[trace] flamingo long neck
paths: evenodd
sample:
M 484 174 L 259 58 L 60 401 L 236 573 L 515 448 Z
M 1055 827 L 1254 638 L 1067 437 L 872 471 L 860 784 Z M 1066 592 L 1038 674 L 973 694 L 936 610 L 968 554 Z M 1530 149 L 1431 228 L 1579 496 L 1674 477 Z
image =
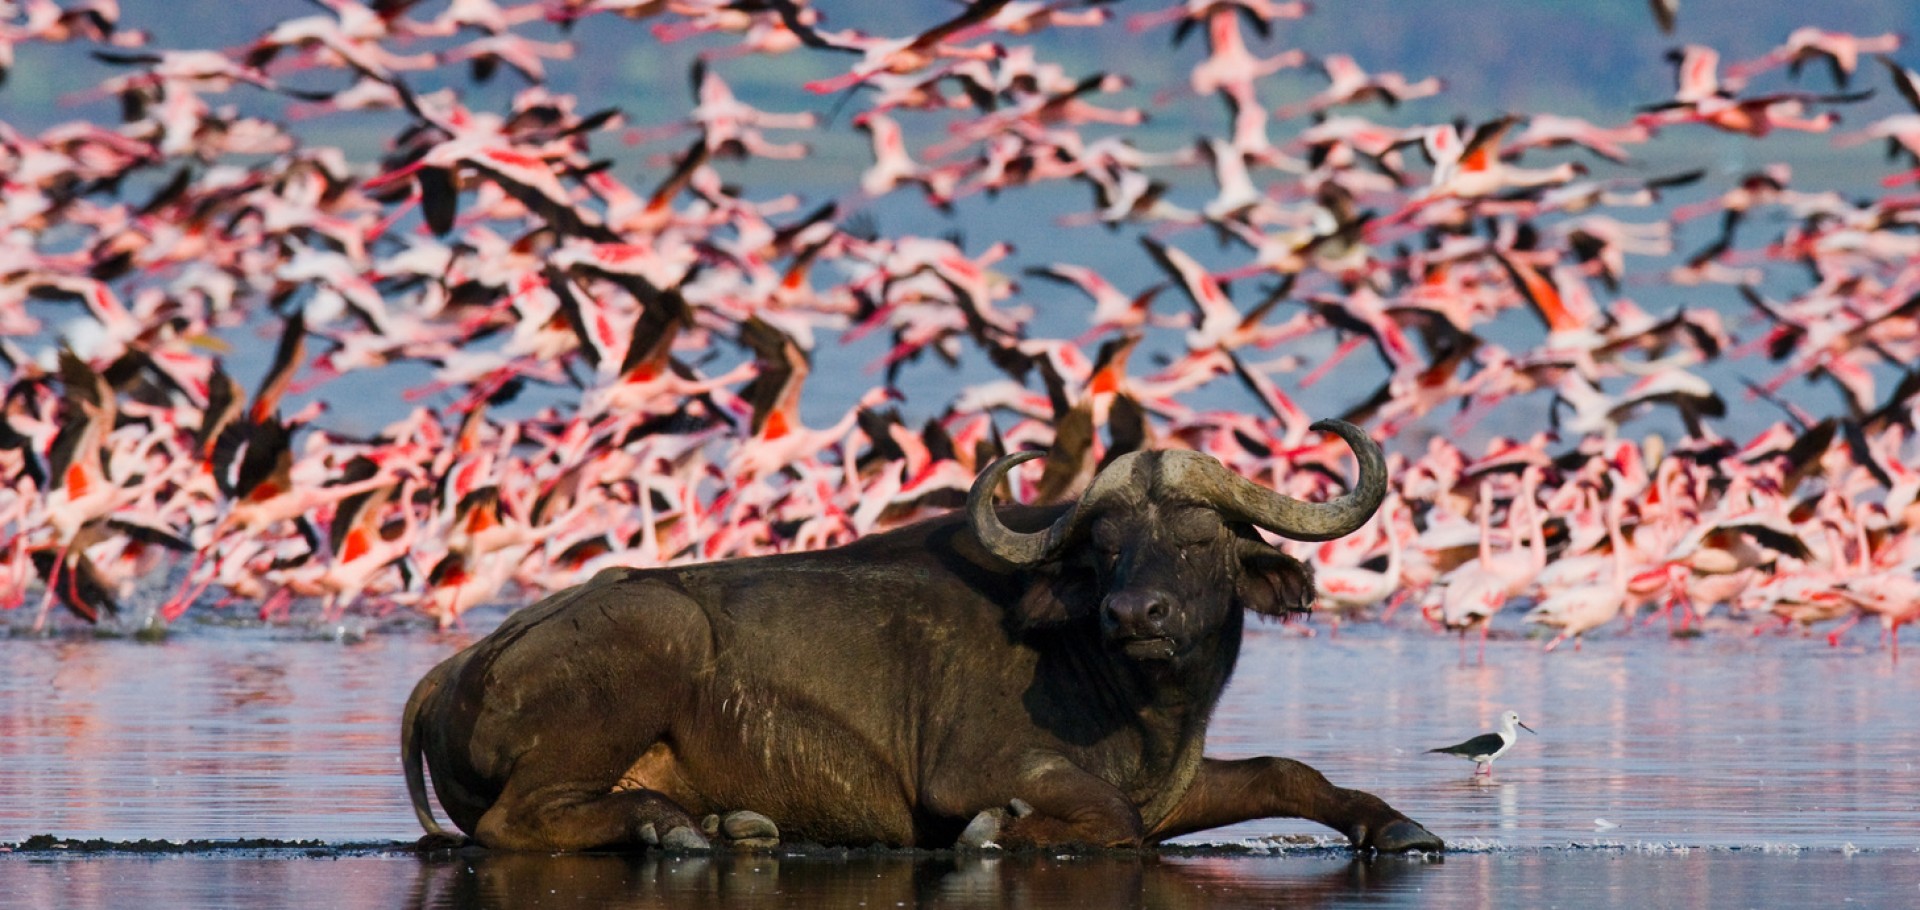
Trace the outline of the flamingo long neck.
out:
M 1544 568 L 1547 561 L 1544 543 L 1544 532 L 1536 502 L 1537 488 L 1537 478 L 1533 469 L 1529 469 L 1523 479 L 1521 501 L 1526 507 L 1526 523 L 1530 534 L 1529 547 L 1532 558 L 1532 565 L 1536 570 Z
M 1393 586 L 1398 586 L 1401 572 L 1402 549 L 1400 539 L 1400 530 L 1396 514 L 1389 513 L 1386 523 L 1386 530 L 1388 547 L 1387 562 L 1383 573 Z
M 1626 557 L 1626 547 L 1620 525 L 1618 501 L 1610 500 L 1604 506 L 1604 515 L 1612 556 L 1615 587 L 1622 599 L 1624 608 L 1629 583 L 1629 575 Z
M 1480 488 L 1479 519 L 1480 538 L 1479 543 L 1479 559 L 1482 566 L 1488 566 L 1491 561 L 1490 516 L 1492 505 L 1491 489 L 1483 481 Z

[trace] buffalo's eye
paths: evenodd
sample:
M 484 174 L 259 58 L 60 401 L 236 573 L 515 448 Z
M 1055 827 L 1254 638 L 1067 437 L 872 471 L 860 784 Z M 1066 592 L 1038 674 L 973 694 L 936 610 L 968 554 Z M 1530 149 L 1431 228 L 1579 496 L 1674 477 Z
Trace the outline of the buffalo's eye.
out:
M 1171 513 L 1166 521 L 1170 540 L 1179 545 L 1188 546 L 1204 544 L 1213 541 L 1222 531 L 1222 522 L 1214 510 L 1206 508 L 1182 508 Z
M 1114 568 L 1124 547 L 1120 532 L 1112 524 L 1103 522 L 1095 525 L 1089 542 L 1098 564 L 1103 570 L 1110 570 Z

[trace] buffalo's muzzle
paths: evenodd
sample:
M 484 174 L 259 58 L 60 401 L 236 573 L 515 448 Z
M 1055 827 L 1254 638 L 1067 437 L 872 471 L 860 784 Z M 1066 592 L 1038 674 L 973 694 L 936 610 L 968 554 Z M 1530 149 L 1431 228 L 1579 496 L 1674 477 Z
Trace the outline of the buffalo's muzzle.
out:
M 1164 594 L 1153 591 L 1127 590 L 1110 595 L 1103 603 L 1103 624 L 1109 637 L 1134 659 L 1165 659 L 1173 656 L 1174 644 L 1168 630 L 1168 624 L 1172 611 L 1170 601 Z

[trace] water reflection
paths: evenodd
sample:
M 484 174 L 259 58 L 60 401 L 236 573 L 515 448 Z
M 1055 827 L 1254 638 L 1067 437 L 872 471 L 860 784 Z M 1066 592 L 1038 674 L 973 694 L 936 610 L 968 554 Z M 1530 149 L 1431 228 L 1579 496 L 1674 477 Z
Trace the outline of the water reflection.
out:
M 1399 878 L 1419 875 L 1431 862 L 1391 858 L 1372 862 L 1321 858 L 1251 866 L 1245 858 L 1192 859 L 1153 857 L 912 857 L 855 855 L 837 859 L 716 856 L 712 858 L 666 859 L 643 856 L 478 855 L 426 862 L 411 909 L 416 910 L 463 910 L 481 907 L 524 907 L 549 904 L 562 894 L 568 903 L 607 908 L 734 908 L 806 906 L 838 907 L 1157 908 L 1318 907 L 1373 891 L 1394 889 Z
M 411 910 L 479 910 L 571 906 L 621 910 L 778 907 L 887 908 L 1237 908 L 1359 906 L 1433 910 L 1498 907 L 1912 907 L 1920 893 L 1920 854 L 1910 849 L 1877 851 L 1555 850 L 1452 854 L 1441 860 L 1386 857 L 1361 862 L 1324 849 L 1270 856 L 1139 856 L 958 858 L 926 855 L 732 856 L 680 860 L 618 855 L 553 856 L 474 853 L 421 857 L 388 851 L 208 851 L 177 855 L 0 855 L 1 905 L 88 910 L 136 905 L 148 908 L 407 908 Z

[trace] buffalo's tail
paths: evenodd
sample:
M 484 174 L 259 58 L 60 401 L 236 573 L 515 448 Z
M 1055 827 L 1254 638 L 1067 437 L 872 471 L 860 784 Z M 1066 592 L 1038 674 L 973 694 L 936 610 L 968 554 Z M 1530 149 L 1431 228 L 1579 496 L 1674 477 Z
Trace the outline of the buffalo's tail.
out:
M 424 705 L 441 684 L 445 663 L 427 673 L 414 688 L 405 706 L 401 727 L 401 747 L 404 773 L 411 805 L 419 822 L 427 833 L 427 839 L 443 839 L 458 842 L 466 839 L 442 827 L 433 815 L 428 800 L 421 729 Z

